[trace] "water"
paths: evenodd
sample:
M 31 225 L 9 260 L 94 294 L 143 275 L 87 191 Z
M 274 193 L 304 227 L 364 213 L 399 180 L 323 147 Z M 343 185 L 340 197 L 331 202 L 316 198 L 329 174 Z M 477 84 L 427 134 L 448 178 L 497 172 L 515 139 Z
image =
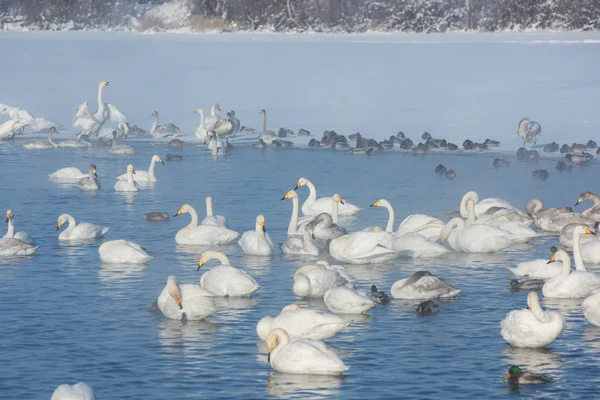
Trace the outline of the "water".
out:
M 554 377 L 558 382 L 511 393 L 520 397 L 591 398 L 599 384 L 600 329 L 591 326 L 581 314 L 580 301 L 543 301 L 543 306 L 563 312 L 568 324 L 562 336 L 546 350 L 514 349 L 501 339 L 499 323 L 509 311 L 526 307 L 526 294 L 508 292 L 509 270 L 518 262 L 547 256 L 549 246 L 558 244 L 557 237 L 539 237 L 531 247 L 492 255 L 454 255 L 439 261 L 399 261 L 389 265 L 348 266 L 347 270 L 357 281 L 359 290 L 366 292 L 372 283 L 389 293 L 391 283 L 424 268 L 464 289 L 457 301 L 443 302 L 438 316 L 418 318 L 415 311 L 418 302 L 398 301 L 374 309 L 328 342 L 350 368 L 346 378 L 292 376 L 273 372 L 267 362 L 266 350 L 254 332 L 257 321 L 265 315 L 276 315 L 284 305 L 292 303 L 323 308 L 322 302 L 296 299 L 291 289 L 294 270 L 314 260 L 291 260 L 278 255 L 264 259 L 243 256 L 236 245 L 223 248 L 233 265 L 247 270 L 262 287 L 251 299 L 223 299 L 218 312 L 206 321 L 183 324 L 152 313 L 150 307 L 172 273 L 183 283 L 199 282 L 196 266 L 202 249 L 177 248 L 174 234 L 189 221 L 187 214 L 164 223 L 144 221 L 144 212 L 165 210 L 172 216 L 183 203 L 190 203 L 203 215 L 205 195 L 213 195 L 216 213 L 226 215 L 232 228 L 240 232 L 253 229 L 256 214 L 265 214 L 268 230 L 277 244 L 285 240 L 292 203 L 278 200 L 304 175 L 316 185 L 319 197 L 339 193 L 348 201 L 363 208 L 356 219 L 343 221 L 350 231 L 387 221 L 386 211 L 367 207 L 382 197 L 394 205 L 398 222 L 408 214 L 420 212 L 443 218 L 447 211 L 457 210 L 461 196 L 468 190 L 477 190 L 482 198 L 499 196 L 522 208 L 534 196 L 544 199 L 547 206 L 573 205 L 583 190 L 594 190 L 597 165 L 562 173 L 554 169 L 556 158 L 541 159 L 536 165 L 512 160 L 511 168 L 493 169 L 493 154 L 433 154 L 422 158 L 400 152 L 371 157 L 356 157 L 332 151 L 238 149 L 228 158 L 214 159 L 190 142 L 180 151 L 184 160 L 156 166 L 157 186 L 129 196 L 113 192 L 114 179 L 132 162 L 138 169 L 146 169 L 152 155 L 172 152 L 165 145 L 131 141 L 138 154 L 124 157 L 110 156 L 105 149 L 35 152 L 23 150 L 19 142 L 0 144 L 0 206 L 15 210 L 17 229 L 32 233 L 40 247 L 36 256 L 0 261 L 0 351 L 4 358 L 0 368 L 0 397 L 10 399 L 47 399 L 58 384 L 86 381 L 102 399 L 229 398 L 394 398 L 399 396 L 415 398 L 501 398 L 510 393 L 502 378 L 512 363 Z M 90 90 L 65 84 L 69 75 L 93 82 L 106 78 L 97 70 L 113 65 L 111 81 L 133 74 L 105 53 L 83 61 L 74 59 L 74 51 L 94 45 L 95 41 L 72 40 L 62 49 L 57 38 L 19 36 L 41 53 L 66 52 L 47 62 L 65 64 L 65 72 L 55 80 L 46 80 L 43 66 L 18 59 L 2 68 L 11 71 L 20 68 L 31 72 L 26 91 L 19 89 L 19 77 L 2 88 L 3 101 L 40 106 L 36 114 L 69 122 L 81 97 L 92 99 L 94 83 Z M 154 259 L 145 266 L 112 266 L 99 263 L 98 244 L 70 246 L 59 244 L 55 230 L 57 216 L 67 211 L 77 219 L 110 227 L 107 239 L 130 239 L 146 247 Z M 95 195 L 49 181 L 46 175 L 62 167 L 75 166 L 85 171 L 91 162 L 97 165 L 103 188 Z M 168 108 L 172 88 L 165 87 L 161 76 L 155 76 L 157 98 L 120 92 L 120 102 L 140 115 L 157 102 Z M 432 171 L 439 162 L 458 172 L 454 182 L 439 177 Z M 322 128 L 338 120 L 330 115 L 314 114 L 309 123 Z M 160 39 L 156 43 L 177 42 L 179 47 L 190 49 L 197 39 Z M 545 182 L 533 179 L 531 169 L 546 168 L 552 176 Z M 551 51 L 587 52 L 585 45 L 555 46 Z M 504 43 L 504 57 L 515 56 L 523 47 Z M 194 66 L 178 64 L 170 67 L 185 69 L 184 80 L 193 78 Z M 47 96 L 63 83 L 66 95 Z M 265 56 L 277 59 L 277 42 Z M 419 133 L 429 127 L 427 118 L 421 119 Z M 149 44 L 152 38 L 135 38 L 132 42 Z M 468 80 L 470 73 L 465 68 L 457 79 Z M 231 66 L 231 74 L 244 70 L 244 65 Z M 142 52 L 137 64 L 152 59 Z M 413 44 L 412 52 L 431 49 Z M 510 136 L 514 135 L 515 121 L 510 119 Z M 300 189 L 301 202 L 308 193 Z M 404 124 L 392 121 L 399 130 Z

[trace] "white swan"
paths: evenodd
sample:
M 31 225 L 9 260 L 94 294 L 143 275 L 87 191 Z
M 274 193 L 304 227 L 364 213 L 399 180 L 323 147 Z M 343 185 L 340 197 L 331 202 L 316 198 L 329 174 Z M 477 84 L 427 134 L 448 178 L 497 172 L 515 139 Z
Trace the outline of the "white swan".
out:
M 81 128 L 84 134 L 90 134 L 97 133 L 98 131 L 107 120 L 118 123 L 126 123 L 128 118 L 112 104 L 103 102 L 103 89 L 110 84 L 108 81 L 102 81 L 98 86 L 98 92 L 97 96 L 98 106 L 98 110 L 93 114 L 88 111 L 88 107 L 87 100 L 78 106 L 77 113 L 74 119 L 73 126 Z
M 400 254 L 391 248 L 393 242 L 395 238 L 393 235 L 387 232 L 367 232 L 361 231 L 345 235 L 331 241 L 329 245 L 329 251 L 331 256 L 339 261 L 351 264 L 359 264 L 382 263 L 398 258 Z
M 586 298 L 582 303 L 582 310 L 584 315 L 589 322 L 595 326 L 600 327 L 600 291 L 598 291 Z
M 75 167 L 66 167 L 58 170 L 53 173 L 48 175 L 50 179 L 59 180 L 79 180 L 89 176 L 85 173 L 84 173 L 79 169 Z
M 227 138 L 224 138 L 220 135 L 213 131 L 209 135 L 205 137 L 204 141 L 207 145 L 207 149 L 211 150 L 211 156 L 228 155 L 230 152 L 230 145 Z
M 19 130 L 29 125 L 29 121 L 17 120 L 13 120 L 11 119 L 0 124 L 0 140 L 12 139 Z
M 307 224 L 309 232 L 317 242 L 323 246 L 329 241 L 347 234 L 346 229 L 338 225 L 339 223 L 339 219 L 338 204 L 344 204 L 344 201 L 339 194 L 334 194 L 332 197 L 332 209 L 331 213 L 321 213 L 316 216 L 313 221 Z
M 101 227 L 101 226 L 85 222 L 77 224 L 75 219 L 70 214 L 63 214 L 58 217 L 57 224 L 57 231 L 61 228 L 64 223 L 68 222 L 68 227 L 60 233 L 58 239 L 61 240 L 90 240 L 99 239 L 105 236 L 109 229 L 108 227 Z
M 284 255 L 293 256 L 317 256 L 319 253 L 319 249 L 313 242 L 307 226 L 305 226 L 302 237 L 295 236 L 291 236 L 282 243 L 280 247 Z
M 63 384 L 57 387 L 54 391 L 52 395 L 50 400 L 96 400 L 95 396 L 94 391 L 90 386 L 83 382 L 80 382 L 73 385 Z
M 200 123 L 198 127 L 195 132 L 195 135 L 198 140 L 203 141 L 208 135 L 208 131 L 206 130 L 206 126 L 205 121 L 204 112 L 202 108 L 198 108 L 193 112 L 200 114 Z
M 266 230 L 265 219 L 263 215 L 259 215 L 256 217 L 255 230 L 244 232 L 238 242 L 244 253 L 249 255 L 266 256 L 273 254 L 274 245 L 272 240 Z
M 388 221 L 385 230 L 387 232 L 393 233 L 397 237 L 412 233 L 418 234 L 426 238 L 431 241 L 436 241 L 439 239 L 441 231 L 445 225 L 441 220 L 424 214 L 413 214 L 406 217 L 401 223 L 397 231 L 395 233 L 393 228 L 395 216 L 394 210 L 391 204 L 385 199 L 380 199 L 371 205 L 370 207 L 382 207 L 388 209 Z
M 212 105 L 210 113 L 205 119 L 205 127 L 208 132 L 210 132 L 214 131 L 215 126 L 220 119 L 216 114 L 217 109 L 219 112 L 221 111 L 220 106 L 218 103 L 216 103 Z
M 328 309 L 333 313 L 350 314 L 367 314 L 370 309 L 377 305 L 372 300 L 363 294 L 346 286 L 340 286 L 328 290 L 324 295 L 324 301 Z
M 544 208 L 544 204 L 542 200 L 538 198 L 534 198 L 530 200 L 526 206 L 526 213 L 532 217 L 536 226 L 537 227 L 545 231 L 549 231 L 548 225 L 552 217 L 556 216 L 556 215 L 568 212 L 572 212 L 572 207 L 550 208 Z
M 161 292 L 157 300 L 157 305 L 162 313 L 168 318 L 178 320 L 202 320 L 213 314 L 217 311 L 213 298 L 213 294 L 198 285 L 192 284 L 185 284 L 179 285 L 176 277 L 172 275 L 168 277 L 167 283 Z
M 534 142 L 534 147 L 538 139 L 541 134 L 541 126 L 538 122 L 529 120 L 528 118 L 523 118 L 519 121 L 518 128 L 518 136 L 523 139 L 523 146 L 526 143 L 530 143 Z
M 152 259 L 140 245 L 130 241 L 121 239 L 122 240 L 112 240 L 104 242 L 99 248 L 98 251 L 101 261 L 105 263 L 126 264 L 142 264 Z
M 213 215 L 213 200 L 211 196 L 207 196 L 205 200 L 206 206 L 206 217 L 202 220 L 201 225 L 211 225 L 220 227 L 224 228 L 228 228 L 228 225 L 226 217 L 219 215 Z
M 565 327 L 565 319 L 561 314 L 555 311 L 544 311 L 541 306 L 536 292 L 529 292 L 527 299 L 527 309 L 510 311 L 501 323 L 501 334 L 505 340 L 515 347 L 544 347 L 554 342 L 563 331 Z
M 288 227 L 287 234 L 289 236 L 302 236 L 304 231 L 304 227 L 314 219 L 310 216 L 305 216 L 299 219 L 298 220 L 299 212 L 299 204 L 297 192 L 294 190 L 289 190 L 280 200 L 285 200 L 292 199 L 292 213 Z
M 89 168 L 89 172 L 87 177 L 81 178 L 77 183 L 79 188 L 86 190 L 97 190 L 101 188 L 101 186 L 98 178 L 95 164 L 91 164 Z
M 481 216 L 492 207 L 499 209 L 506 209 L 514 211 L 522 214 L 522 212 L 516 207 L 506 201 L 502 199 L 494 198 L 490 198 L 484 199 L 480 201 L 477 192 L 471 191 L 465 194 L 461 200 L 460 213 L 463 218 L 467 218 L 468 214 L 466 206 L 468 200 L 473 200 L 475 204 L 475 214 L 477 218 Z
M 114 131 L 112 133 L 113 138 L 112 141 L 112 145 L 109 151 L 110 154 L 120 155 L 124 155 L 135 154 L 136 152 L 134 148 L 128 145 L 118 144 L 117 133 L 118 132 Z
M 301 308 L 294 303 L 283 308 L 279 315 L 275 317 L 267 316 L 263 317 L 257 324 L 256 330 L 258 337 L 262 340 L 266 340 L 271 331 L 278 329 L 282 329 L 287 332 L 291 340 L 302 339 L 324 340 L 334 336 L 349 326 L 352 321 L 347 321 L 336 315 L 330 313 L 317 311 L 311 309 Z
M 118 192 L 136 192 L 140 190 L 139 184 L 135 181 L 133 176 L 136 172 L 133 165 L 129 164 L 127 168 L 127 181 L 117 180 L 113 189 Z
M 113 133 L 116 131 L 117 139 L 124 138 L 128 137 L 130 129 L 128 124 L 123 123 L 119 123 L 116 128 L 112 126 L 104 126 L 98 130 L 97 135 L 98 140 L 106 144 L 110 145 L 114 137 Z M 80 138 L 83 135 L 79 135 Z
M 272 368 L 280 373 L 301 374 L 328 375 L 340 375 L 349 369 L 335 353 L 328 349 L 323 342 L 311 339 L 302 339 L 291 341 L 289 336 L 285 330 L 277 328 L 270 333 L 266 340 L 268 351 L 268 360 Z
M 10 238 L 2 238 L 0 241 L 0 256 L 12 256 L 16 255 L 18 256 L 31 255 L 35 253 L 40 246 L 34 246 L 30 244 L 24 242 L 18 239 Z
M 135 182 L 158 182 L 154 172 L 155 168 L 155 164 L 158 162 L 164 165 L 164 162 L 160 156 L 154 155 L 151 159 L 150 165 L 148 171 L 139 170 L 135 171 Z M 124 181 L 128 181 L 128 173 L 117 176 L 117 180 Z
M 488 219 L 483 221 L 479 219 L 476 219 L 475 212 L 475 202 L 470 198 L 466 203 L 467 215 L 468 217 L 466 223 L 467 225 L 478 224 L 483 224 L 496 227 L 511 233 L 513 242 L 518 243 L 524 243 L 537 236 L 537 234 L 529 227 L 521 225 L 520 223 L 508 220 L 496 220 Z
M 457 217 L 450 220 L 443 229 L 440 235 L 440 240 L 443 244 L 447 239 L 449 245 L 455 250 L 466 252 L 479 252 L 483 253 L 503 250 L 513 245 L 513 236 L 511 233 L 490 225 L 478 224 L 466 225 L 464 220 Z
M 162 125 L 158 125 L 158 111 L 153 111 L 152 115 L 154 119 L 152 126 L 149 133 L 152 137 L 159 138 L 171 138 L 179 136 L 181 132 L 180 128 L 175 125 L 171 123 L 166 124 Z
M 578 200 L 575 205 L 579 205 L 582 201 L 591 200 L 595 203 L 591 207 L 583 211 L 582 215 L 593 219 L 600 222 L 600 197 L 590 192 L 583 192 L 580 196 Z
M 266 110 L 262 109 L 259 113 L 261 115 L 262 121 L 262 129 L 260 133 L 259 134 L 258 139 L 261 139 L 268 144 L 270 144 L 273 140 L 277 139 L 277 134 L 272 130 L 267 130 L 266 125 L 267 123 Z
M 402 279 L 395 282 L 391 288 L 391 296 L 396 299 L 427 300 L 443 298 L 452 298 L 457 296 L 462 290 L 454 285 L 447 283 L 443 280 L 434 276 L 429 271 L 418 271 L 408 278 Z
M 175 239 L 177 244 L 188 245 L 223 245 L 230 244 L 239 237 L 239 233 L 223 227 L 211 225 L 198 225 L 198 216 L 194 208 L 187 204 L 185 204 L 176 212 L 175 217 L 185 213 L 189 213 L 191 217 L 191 221 L 188 225 L 177 232 Z
M 257 282 L 244 271 L 231 266 L 229 260 L 226 255 L 220 252 L 212 251 L 205 251 L 202 255 L 198 263 L 197 271 L 206 263 L 212 260 L 218 260 L 221 264 L 204 273 L 200 279 L 200 285 L 204 288 L 217 296 L 244 297 L 249 297 L 260 288 Z
M 301 176 L 295 188 L 296 189 L 306 185 L 309 189 L 309 195 L 302 206 L 302 212 L 306 215 L 316 216 L 321 213 L 331 213 L 331 197 L 325 197 L 317 200 L 317 196 L 315 186 L 307 179 Z M 361 210 L 356 206 L 347 202 L 339 205 L 339 215 L 343 216 L 352 215 Z
M 28 150 L 40 150 L 53 149 L 59 147 L 52 139 L 52 134 L 58 133 L 55 128 L 51 128 L 48 132 L 48 140 L 37 140 L 24 144 L 23 147 Z
M 33 238 L 27 233 L 23 231 L 15 232 L 14 216 L 14 212 L 9 208 L 6 212 L 6 222 L 8 226 L 7 231 L 3 238 L 6 239 L 17 239 L 31 245 L 34 243 Z
M 558 250 L 551 259 L 550 262 L 561 261 L 563 265 L 563 270 L 556 276 L 546 281 L 542 289 L 543 296 L 550 298 L 583 298 L 588 296 L 596 290 L 600 289 L 600 278 L 595 274 L 585 271 L 579 270 L 571 271 L 571 263 L 569 255 L 563 250 Z
M 293 290 L 294 294 L 301 297 L 316 298 L 322 297 L 330 289 L 348 284 L 349 280 L 345 272 L 338 270 L 342 267 L 333 267 L 325 262 L 318 262 L 318 263 L 301 267 L 294 274 Z
M 563 267 L 562 263 L 558 261 L 548 264 L 548 259 L 537 259 L 532 261 L 524 262 L 519 263 L 516 268 L 508 268 L 514 275 L 519 277 L 528 276 L 529 278 L 546 280 L 554 277 L 562 271 Z M 558 249 L 553 245 L 550 249 L 550 259 Z
M 575 223 L 571 223 L 564 226 L 560 232 L 559 241 L 567 248 L 573 248 L 574 245 L 573 240 L 574 236 L 573 235 L 574 230 L 579 226 L 583 225 Z M 592 241 L 596 239 L 596 236 L 590 236 L 586 235 L 586 236 L 581 237 L 581 246 L 589 241 Z M 593 225 L 586 225 L 591 231 L 596 232 L 600 224 L 598 221 Z

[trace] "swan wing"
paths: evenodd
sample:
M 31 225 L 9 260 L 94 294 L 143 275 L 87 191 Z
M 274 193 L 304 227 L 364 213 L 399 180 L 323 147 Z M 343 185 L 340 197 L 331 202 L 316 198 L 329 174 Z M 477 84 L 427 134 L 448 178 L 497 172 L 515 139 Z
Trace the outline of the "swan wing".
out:
M 105 115 L 106 119 L 116 123 L 127 123 L 127 119 L 125 115 L 113 105 L 108 103 L 106 104 L 105 105 Z

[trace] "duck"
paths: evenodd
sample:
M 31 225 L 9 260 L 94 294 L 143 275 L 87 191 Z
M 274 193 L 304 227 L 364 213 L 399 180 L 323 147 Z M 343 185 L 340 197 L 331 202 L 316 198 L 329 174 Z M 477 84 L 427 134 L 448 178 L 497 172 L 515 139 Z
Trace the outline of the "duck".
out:
M 565 326 L 565 319 L 561 314 L 555 311 L 544 311 L 540 305 L 537 292 L 529 292 L 527 299 L 527 309 L 521 310 L 514 310 L 508 313 L 504 320 L 501 323 L 501 334 L 505 340 L 515 347 L 531 347 L 535 348 L 547 346 L 556 340 L 564 330 Z
M 15 232 L 15 226 L 14 221 L 15 217 L 14 213 L 11 208 L 6 211 L 6 222 L 8 226 L 7 232 L 3 238 L 6 239 L 11 239 L 9 238 L 17 239 L 33 246 L 34 242 L 32 237 L 27 233 L 23 231 Z
M 539 291 L 543 288 L 544 280 L 540 279 L 528 278 L 529 277 L 520 280 L 516 279 L 510 279 L 508 290 L 512 292 L 517 292 L 522 290 L 527 291 Z
M 79 169 L 75 167 L 66 167 L 58 170 L 48 175 L 50 179 L 57 180 L 74 180 L 78 181 L 83 178 L 88 177 L 88 174 L 84 173 Z
M 238 242 L 244 253 L 244 254 L 260 256 L 268 256 L 273 254 L 274 245 L 272 240 L 266 230 L 265 218 L 263 214 L 256 216 L 255 230 L 244 232 Z
M 329 252 L 332 257 L 341 262 L 352 264 L 367 264 L 384 263 L 397 258 L 401 255 L 390 247 L 395 239 L 394 235 L 388 232 L 371 232 L 359 231 L 342 236 L 332 240 L 329 244 Z
M 57 232 L 67 222 L 69 227 L 60 233 L 58 239 L 61 240 L 95 240 L 103 238 L 110 229 L 107 227 L 102 227 L 98 225 L 84 222 L 77 224 L 76 219 L 69 214 L 62 214 L 58 217 L 57 224 Z
M 165 221 L 169 219 L 169 216 L 167 212 L 150 212 L 144 214 L 146 220 L 153 221 Z
M 330 289 L 348 284 L 351 280 L 346 274 L 343 267 L 338 267 L 330 266 L 326 261 L 321 261 L 314 264 L 302 266 L 294 273 L 293 290 L 294 294 L 300 297 L 313 298 L 318 298 L 323 297 L 326 292 Z
M 600 291 L 596 291 L 596 292 L 586 297 L 582 304 L 582 309 L 583 313 L 586 318 L 591 324 L 595 326 L 600 327 Z
M 83 382 L 79 382 L 72 385 L 66 384 L 62 384 L 57 387 L 54 391 L 52 395 L 50 400 L 94 400 L 96 399 L 94 391 L 89 385 Z
M 179 284 L 176 276 L 170 275 L 167 280 L 167 283 L 161 292 L 157 300 L 157 305 L 160 310 L 166 317 L 170 319 L 186 321 L 197 320 L 203 320 L 217 311 L 215 303 L 213 299 L 213 294 L 198 285 L 192 284 Z
M 231 266 L 228 258 L 225 254 L 215 251 L 206 251 L 201 256 L 198 263 L 197 271 L 206 263 L 212 260 L 218 260 L 221 264 L 204 273 L 200 279 L 200 285 L 207 290 L 216 296 L 223 297 L 249 297 L 260 288 L 257 282 L 246 272 Z
M 341 375 L 349 369 L 337 355 L 333 351 L 329 350 L 323 342 L 311 339 L 305 339 L 291 340 L 287 332 L 281 328 L 277 328 L 272 331 L 267 338 L 268 360 L 271 366 L 274 370 L 282 373 L 295 374 L 322 375 Z
M 334 194 L 332 197 L 332 209 L 331 213 L 319 213 L 307 226 L 312 236 L 317 242 L 323 246 L 329 241 L 347 234 L 347 230 L 337 224 L 339 224 L 339 217 L 338 204 L 344 204 L 344 201 L 339 194 Z
M 26 243 L 21 240 L 12 238 L 2 238 L 0 241 L 0 257 L 11 256 L 26 256 L 34 254 L 40 246 L 35 246 L 31 244 Z
M 112 240 L 104 242 L 98 249 L 101 261 L 104 263 L 127 264 L 143 264 L 153 258 L 148 254 L 143 247 L 136 243 L 126 240 L 121 239 L 119 240 Z
M 262 340 L 266 340 L 269 334 L 275 329 L 282 329 L 287 332 L 291 340 L 303 339 L 324 340 L 331 338 L 348 327 L 352 323 L 338 316 L 333 314 L 300 307 L 296 304 L 292 304 L 283 308 L 279 315 L 275 317 L 267 316 L 261 318 L 257 324 L 256 330 L 258 337 Z
M 527 371 L 523 371 L 520 367 L 514 365 L 509 368 L 507 375 L 503 378 L 510 384 L 516 386 L 531 384 L 540 384 L 552 382 L 552 379 L 543 375 L 539 374 L 532 373 Z
M 164 162 L 160 156 L 154 155 L 151 159 L 150 165 L 148 171 L 138 170 L 135 171 L 135 182 L 156 182 L 158 181 L 156 177 L 154 172 L 155 168 L 155 164 L 158 163 L 164 164 Z M 117 177 L 117 181 L 128 181 L 128 172 Z
M 130 163 L 127 168 L 127 180 L 125 181 L 121 180 L 117 180 L 113 189 L 118 192 L 136 192 L 140 190 L 139 184 L 135 181 L 133 176 L 136 172 L 134 166 Z
M 207 196 L 205 200 L 206 208 L 206 217 L 201 221 L 200 225 L 216 226 L 224 228 L 228 228 L 228 223 L 226 217 L 219 215 L 213 215 L 213 199 L 211 196 Z
M 549 264 L 548 263 L 548 259 L 536 259 L 536 260 L 519 263 L 516 268 L 508 268 L 516 277 L 524 277 L 526 276 L 533 279 L 540 279 L 544 280 L 552 278 L 559 274 L 563 268 L 563 264 L 559 261 Z M 550 246 L 550 258 L 559 250 L 554 246 Z
M 308 179 L 301 177 L 293 190 L 296 190 L 304 186 L 309 187 L 309 195 L 303 204 L 301 209 L 304 215 L 311 216 L 315 216 L 321 213 L 331 213 L 332 210 L 331 205 L 331 198 L 321 198 L 317 199 L 317 195 L 315 187 Z M 358 207 L 348 202 L 344 202 L 339 204 L 339 216 L 346 216 L 353 215 L 360 210 Z
M 198 225 L 198 216 L 194 208 L 188 204 L 183 204 L 175 215 L 175 217 L 187 213 L 191 215 L 191 220 L 189 224 L 178 231 L 175 237 L 176 243 L 182 245 L 225 245 L 230 244 L 239 237 L 239 233 L 229 229 L 213 225 Z
M 447 168 L 441 164 L 439 164 L 439 165 L 435 167 L 435 173 L 441 175 L 445 174 L 447 172 Z
M 546 281 L 542 289 L 543 295 L 548 298 L 585 298 L 600 288 L 600 278 L 595 274 L 586 271 L 580 270 L 571 271 L 571 263 L 569 255 L 563 250 L 558 250 L 552 257 L 549 263 L 557 261 L 561 261 L 563 265 L 563 270 L 556 276 Z
M 76 183 L 80 189 L 92 191 L 99 190 L 101 187 L 98 177 L 96 168 L 95 164 L 91 164 L 89 168 L 89 172 L 87 177 L 81 179 Z
M 447 240 L 449 245 L 455 250 L 465 252 L 485 253 L 489 252 L 500 251 L 506 249 L 514 244 L 514 238 L 512 233 L 491 225 L 477 224 L 467 225 L 463 219 L 456 217 L 448 222 L 440 234 L 440 241 L 442 244 Z
M 339 286 L 328 290 L 323 296 L 326 307 L 333 313 L 346 314 L 367 314 L 371 308 L 375 307 L 376 303 L 363 294 L 358 292 L 350 287 L 353 284 L 348 284 L 344 286 Z
M 371 288 L 370 297 L 372 301 L 378 304 L 387 304 L 390 302 L 390 298 L 382 291 L 378 291 L 377 286 L 375 285 L 371 285 Z
M 417 315 L 420 316 L 431 315 L 435 314 L 439 312 L 439 305 L 433 301 L 432 300 L 428 300 L 421 303 L 417 306 Z
M 128 145 L 118 144 L 117 133 L 118 132 L 114 131 L 112 133 L 112 143 L 111 147 L 109 151 L 110 154 L 119 155 L 126 155 L 135 154 L 136 152 L 134 148 Z
M 393 298 L 398 299 L 431 300 L 431 299 L 448 298 L 456 297 L 462 290 L 454 285 L 447 283 L 443 280 L 434 276 L 428 271 L 419 271 L 414 273 L 411 277 L 399 280 L 394 283 L 391 288 L 391 294 Z

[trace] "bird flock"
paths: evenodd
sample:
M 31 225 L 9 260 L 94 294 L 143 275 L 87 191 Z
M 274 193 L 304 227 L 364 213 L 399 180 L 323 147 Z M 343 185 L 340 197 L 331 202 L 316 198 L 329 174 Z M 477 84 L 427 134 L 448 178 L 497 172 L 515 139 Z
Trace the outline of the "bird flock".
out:
M 501 336 L 514 347 L 545 347 L 554 342 L 565 330 L 565 318 L 558 312 L 541 308 L 538 291 L 545 297 L 581 299 L 582 313 L 591 324 L 600 326 L 600 276 L 587 270 L 585 264 L 600 264 L 600 240 L 596 236 L 600 219 L 600 197 L 590 192 L 582 192 L 575 205 L 592 200 L 594 205 L 579 214 L 570 207 L 545 208 L 542 199 L 533 198 L 523 211 L 503 199 L 493 198 L 480 199 L 475 191 L 467 192 L 457 204 L 460 210 L 451 212 L 449 222 L 424 214 L 408 215 L 396 229 L 394 207 L 385 199 L 378 199 L 368 206 L 388 210 L 386 227 L 371 226 L 351 233 L 344 226 L 344 218 L 357 215 L 361 208 L 344 200 L 340 194 L 318 198 L 315 185 L 303 176 L 280 199 L 292 203 L 286 241 L 276 245 L 269 235 L 265 215 L 256 216 L 254 229 L 241 234 L 230 228 L 226 216 L 214 214 L 212 196 L 205 197 L 206 216 L 202 219 L 191 204 L 182 204 L 173 217 L 189 214 L 189 222 L 176 233 L 174 240 L 176 244 L 215 247 L 201 255 L 197 265 L 198 270 L 215 261 L 219 263 L 202 274 L 199 283 L 180 283 L 175 275 L 166 277 L 164 287 L 153 306 L 168 318 L 184 321 L 204 319 L 218 312 L 214 297 L 250 297 L 261 287 L 244 269 L 234 267 L 218 247 L 236 243 L 244 254 L 267 257 L 279 252 L 290 257 L 332 258 L 341 264 L 368 264 L 391 263 L 401 258 L 434 259 L 447 256 L 453 252 L 474 253 L 500 252 L 530 242 L 544 232 L 557 235 L 562 249 L 553 247 L 549 258 L 524 262 L 508 269 L 516 276 L 509 285 L 511 291 L 528 290 L 527 308 L 511 311 L 500 323 Z M 428 271 L 420 271 L 396 281 L 389 289 L 389 296 L 372 283 L 367 294 L 356 290 L 357 282 L 340 266 L 321 260 L 299 267 L 290 283 L 293 293 L 300 298 L 322 298 L 327 310 L 302 308 L 295 304 L 285 305 L 277 316 L 264 316 L 256 326 L 257 336 L 266 343 L 269 364 L 275 371 L 299 374 L 340 375 L 351 368 L 323 342 L 346 329 L 352 321 L 339 315 L 367 314 L 372 307 L 388 305 L 390 298 L 422 301 L 415 311 L 420 316 L 440 313 L 436 300 L 457 297 L 463 290 Z M 23 148 L 40 150 L 61 147 L 90 147 L 90 136 L 111 140 L 110 154 L 127 155 L 136 152 L 132 147 L 118 143 L 119 138 L 149 135 L 156 138 L 169 138 L 173 147 L 183 146 L 180 129 L 173 124 L 158 125 L 158 112 L 151 113 L 155 120 L 148 132 L 128 123 L 124 114 L 112 104 L 103 102 L 103 91 L 109 84 L 105 80 L 98 86 L 98 110 L 91 114 L 86 101 L 79 106 L 73 124 L 82 130 L 76 140 L 55 143 L 52 138 L 63 126 L 14 107 L 0 105 L 0 111 L 11 119 L 0 125 L 0 139 L 10 139 L 28 132 L 48 131 L 48 139 L 26 143 Z M 421 138 L 425 141 L 416 145 L 401 132 L 381 142 L 364 138 L 358 133 L 347 137 L 326 130 L 321 140 L 311 139 L 308 145 L 371 155 L 391 148 L 410 149 L 416 154 L 425 154 L 432 149 L 457 150 L 458 146 L 443 139 L 436 139 L 426 132 Z M 232 110 L 224 120 L 217 116 L 221 106 L 214 104 L 208 116 L 199 108 L 200 124 L 194 135 L 215 155 L 226 155 L 230 150 L 229 136 L 253 134 L 255 130 L 242 126 Z M 152 260 L 152 250 L 125 239 L 105 240 L 97 250 L 102 263 L 142 264 Z M 58 240 L 85 244 L 104 239 L 110 228 L 78 221 L 68 213 L 57 218 Z M 15 229 L 15 211 L 6 210 L 7 233 L 0 241 L 0 256 L 30 256 L 40 249 L 30 235 Z M 133 192 L 158 182 L 155 172 L 156 163 L 165 164 L 161 156 L 153 155 L 147 171 L 136 170 L 130 163 L 124 174 L 115 178 L 114 191 Z M 74 167 L 62 168 L 48 176 L 54 180 L 71 182 L 83 190 L 101 190 L 96 164 L 90 164 L 87 174 Z M 292 147 L 283 137 L 311 135 L 302 128 L 297 134 L 283 128 L 278 132 L 267 129 L 266 111 L 261 109 L 262 128 L 253 147 Z M 94 398 L 93 390 L 84 383 L 58 386 L 52 399 Z M 512 366 L 505 378 L 512 384 L 544 383 L 551 379 Z M 537 143 L 541 134 L 540 123 L 523 118 L 518 125 L 518 134 L 525 143 Z M 567 160 L 573 164 L 585 163 L 590 155 L 584 151 L 596 145 L 591 141 L 585 145 L 568 146 Z M 490 139 L 480 144 L 466 139 L 462 146 L 466 150 L 481 151 L 500 143 Z M 147 220 L 168 220 L 168 213 L 158 211 L 145 214 Z M 454 171 L 440 164 L 434 171 L 451 179 L 456 177 Z M 516 155 L 535 160 L 537 151 L 523 148 Z M 509 161 L 495 157 L 493 167 L 508 167 Z M 544 146 L 544 152 L 563 151 L 554 143 Z M 299 198 L 305 191 L 309 192 L 301 206 Z

